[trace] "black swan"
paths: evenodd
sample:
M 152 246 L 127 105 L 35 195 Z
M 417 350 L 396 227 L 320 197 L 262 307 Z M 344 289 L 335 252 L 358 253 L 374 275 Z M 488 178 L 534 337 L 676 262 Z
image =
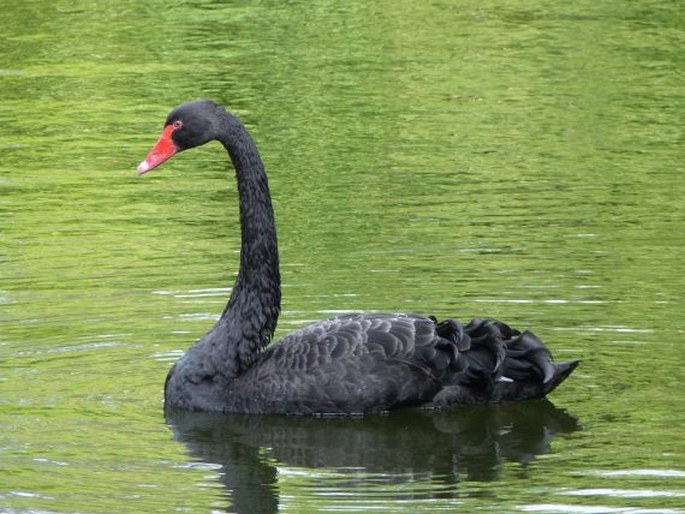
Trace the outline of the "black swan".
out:
M 270 345 L 280 310 L 280 276 L 275 222 L 265 170 L 254 141 L 239 119 L 211 101 L 197 100 L 176 107 L 166 119 L 163 134 L 137 170 L 142 176 L 179 152 L 216 140 L 224 144 L 235 169 L 239 198 L 241 234 L 240 266 L 230 299 L 215 326 L 199 340 L 172 366 L 165 383 L 165 406 L 187 410 L 235 413 L 264 413 L 330 415 L 375 413 L 403 407 L 441 408 L 453 405 L 518 401 L 543 397 L 557 386 L 576 368 L 578 361 L 554 363 L 545 345 L 530 332 L 520 332 L 500 322 L 475 319 L 465 326 L 452 319 L 440 322 L 434 318 L 407 314 L 357 314 L 341 316 L 318 322 L 290 334 Z

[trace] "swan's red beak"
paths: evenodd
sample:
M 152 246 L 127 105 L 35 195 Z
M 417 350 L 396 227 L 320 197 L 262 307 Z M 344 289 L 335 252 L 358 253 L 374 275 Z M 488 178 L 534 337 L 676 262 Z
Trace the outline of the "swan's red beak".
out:
M 148 154 L 145 160 L 141 162 L 137 169 L 139 175 L 142 175 L 157 167 L 172 157 L 178 150 L 171 137 L 174 130 L 174 126 L 170 124 L 165 127 L 161 136 L 150 152 Z

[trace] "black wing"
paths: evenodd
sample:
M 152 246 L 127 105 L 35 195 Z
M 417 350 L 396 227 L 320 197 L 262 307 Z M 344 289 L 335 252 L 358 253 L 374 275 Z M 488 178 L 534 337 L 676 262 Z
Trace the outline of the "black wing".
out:
M 545 395 L 545 385 L 553 382 L 557 370 L 543 344 L 529 333 L 522 334 L 499 322 L 474 320 L 464 327 L 453 319 L 438 323 L 435 319 L 403 314 L 355 314 L 322 321 L 292 333 L 267 348 L 255 364 L 236 379 L 229 392 L 229 410 L 245 412 L 265 412 L 303 414 L 347 414 L 383 411 L 398 407 L 415 405 L 442 406 L 456 404 L 516 400 Z

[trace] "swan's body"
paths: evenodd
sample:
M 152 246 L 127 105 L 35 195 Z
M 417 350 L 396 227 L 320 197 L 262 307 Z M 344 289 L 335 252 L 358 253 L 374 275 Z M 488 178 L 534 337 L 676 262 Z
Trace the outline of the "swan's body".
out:
M 217 139 L 225 146 L 235 167 L 238 184 L 242 241 L 240 267 L 232 295 L 218 322 L 170 369 L 165 386 L 165 405 L 192 410 L 252 413 L 319 414 L 345 414 L 379 412 L 405 406 L 441 407 L 459 404 L 517 401 L 542 397 L 551 391 L 571 373 L 578 362 L 553 363 L 545 346 L 530 333 L 520 333 L 501 323 L 475 320 L 464 327 L 452 319 L 438 324 L 436 319 L 404 314 L 357 314 L 324 320 L 290 334 L 268 346 L 280 311 L 280 281 L 275 224 L 266 175 L 254 142 L 239 120 L 211 101 L 192 101 L 177 108 L 168 117 L 161 138 L 138 169 L 142 175 L 180 151 Z

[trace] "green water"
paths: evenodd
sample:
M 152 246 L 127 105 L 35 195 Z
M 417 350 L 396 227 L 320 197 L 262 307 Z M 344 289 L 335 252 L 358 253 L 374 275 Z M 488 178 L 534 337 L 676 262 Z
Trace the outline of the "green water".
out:
M 682 353 L 685 239 L 684 120 L 685 13 L 678 1 L 463 2 L 171 2 L 0 1 L 0 327 L 0 512 L 453 512 L 685 512 L 685 421 Z M 170 364 L 213 323 L 223 306 L 237 268 L 239 243 L 235 185 L 222 148 L 217 143 L 182 155 L 142 179 L 134 175 L 172 107 L 197 96 L 215 99 L 240 116 L 254 135 L 269 172 L 281 247 L 284 302 L 277 335 L 342 311 L 408 311 L 467 320 L 473 316 L 495 317 L 537 332 L 558 359 L 582 358 L 582 366 L 546 403 L 342 420 L 163 415 L 161 387 Z

